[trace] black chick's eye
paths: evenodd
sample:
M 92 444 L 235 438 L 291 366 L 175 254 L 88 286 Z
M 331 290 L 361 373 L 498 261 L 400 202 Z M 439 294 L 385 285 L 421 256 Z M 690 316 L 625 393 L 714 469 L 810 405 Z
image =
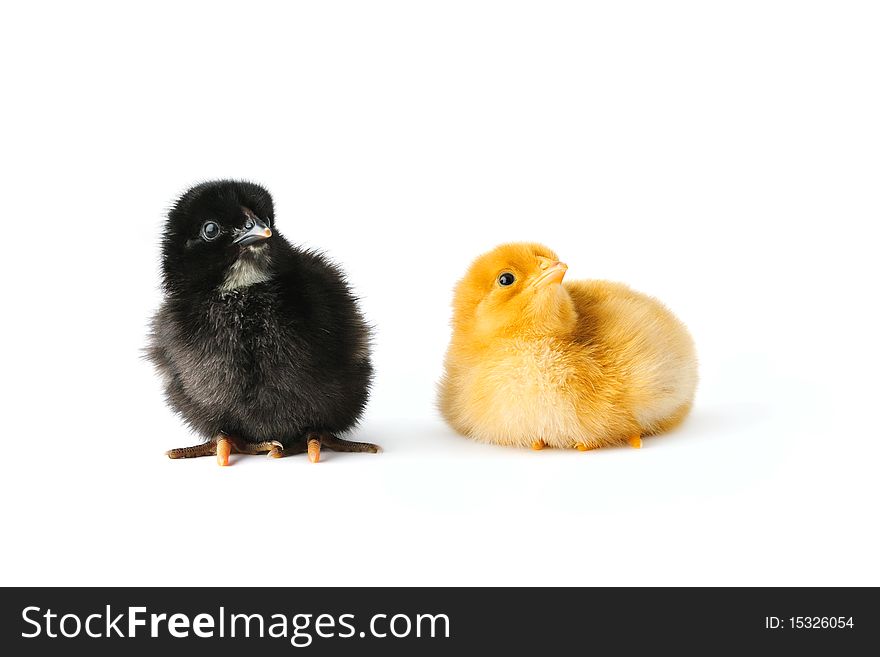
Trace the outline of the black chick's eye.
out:
M 512 273 L 506 272 L 500 275 L 498 279 L 498 283 L 502 286 L 508 286 L 512 285 L 515 281 L 515 277 Z
M 208 241 L 214 240 L 219 236 L 220 232 L 220 228 L 216 222 L 208 221 L 203 224 L 201 231 L 201 234 L 204 239 Z
M 250 219 L 247 219 L 244 225 L 245 230 L 250 230 L 254 227 L 254 223 L 252 219 L 248 218 Z

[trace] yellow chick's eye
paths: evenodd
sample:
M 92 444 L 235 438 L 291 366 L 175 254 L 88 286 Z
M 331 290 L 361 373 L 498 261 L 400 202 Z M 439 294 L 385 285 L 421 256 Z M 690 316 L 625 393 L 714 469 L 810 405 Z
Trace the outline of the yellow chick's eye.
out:
M 498 278 L 498 284 L 504 287 L 512 285 L 516 280 L 514 275 L 510 272 L 506 272 L 501 274 Z

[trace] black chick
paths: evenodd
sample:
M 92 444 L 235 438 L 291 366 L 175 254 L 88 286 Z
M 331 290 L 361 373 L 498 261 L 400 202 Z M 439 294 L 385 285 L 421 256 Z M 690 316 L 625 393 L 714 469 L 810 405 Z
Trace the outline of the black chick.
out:
M 310 460 L 318 462 L 321 446 L 335 451 L 378 452 L 377 445 L 341 440 L 338 435 L 354 427 L 364 411 L 371 383 L 370 332 L 341 270 L 320 254 L 291 246 L 276 230 L 271 194 L 257 184 L 233 181 L 218 181 L 199 184 L 181 196 L 169 213 L 162 244 L 162 262 L 165 299 L 153 321 L 148 354 L 164 378 L 167 403 L 207 442 L 201 445 L 168 451 L 171 459 L 217 454 L 218 464 L 227 465 L 229 452 L 278 456 L 308 452 Z

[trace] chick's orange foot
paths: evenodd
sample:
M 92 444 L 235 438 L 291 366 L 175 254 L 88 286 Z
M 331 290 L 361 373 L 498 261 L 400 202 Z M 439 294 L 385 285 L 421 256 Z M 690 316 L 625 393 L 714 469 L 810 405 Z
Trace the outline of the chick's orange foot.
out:
M 190 447 L 173 449 L 166 452 L 167 456 L 172 459 L 189 458 L 216 455 L 218 464 L 222 466 L 227 466 L 229 462 L 229 457 L 231 453 L 253 454 L 271 453 L 272 450 L 282 448 L 282 444 L 277 441 L 266 441 L 251 443 L 220 432 L 214 439 L 202 444 Z
M 325 448 L 331 451 L 344 452 L 357 452 L 378 453 L 381 449 L 378 445 L 370 443 L 343 440 L 329 433 L 323 432 L 312 432 L 307 435 L 303 441 L 296 442 L 285 447 L 279 446 L 269 451 L 269 456 L 277 458 L 299 454 L 307 451 L 310 462 L 315 463 L 320 461 L 321 448 Z

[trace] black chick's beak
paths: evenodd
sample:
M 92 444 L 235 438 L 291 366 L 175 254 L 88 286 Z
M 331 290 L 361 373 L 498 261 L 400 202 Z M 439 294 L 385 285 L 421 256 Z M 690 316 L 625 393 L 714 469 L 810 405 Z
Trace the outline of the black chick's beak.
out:
M 271 237 L 272 233 L 271 229 L 258 218 L 251 216 L 248 219 L 243 230 L 233 241 L 233 243 L 242 247 L 248 246 Z

